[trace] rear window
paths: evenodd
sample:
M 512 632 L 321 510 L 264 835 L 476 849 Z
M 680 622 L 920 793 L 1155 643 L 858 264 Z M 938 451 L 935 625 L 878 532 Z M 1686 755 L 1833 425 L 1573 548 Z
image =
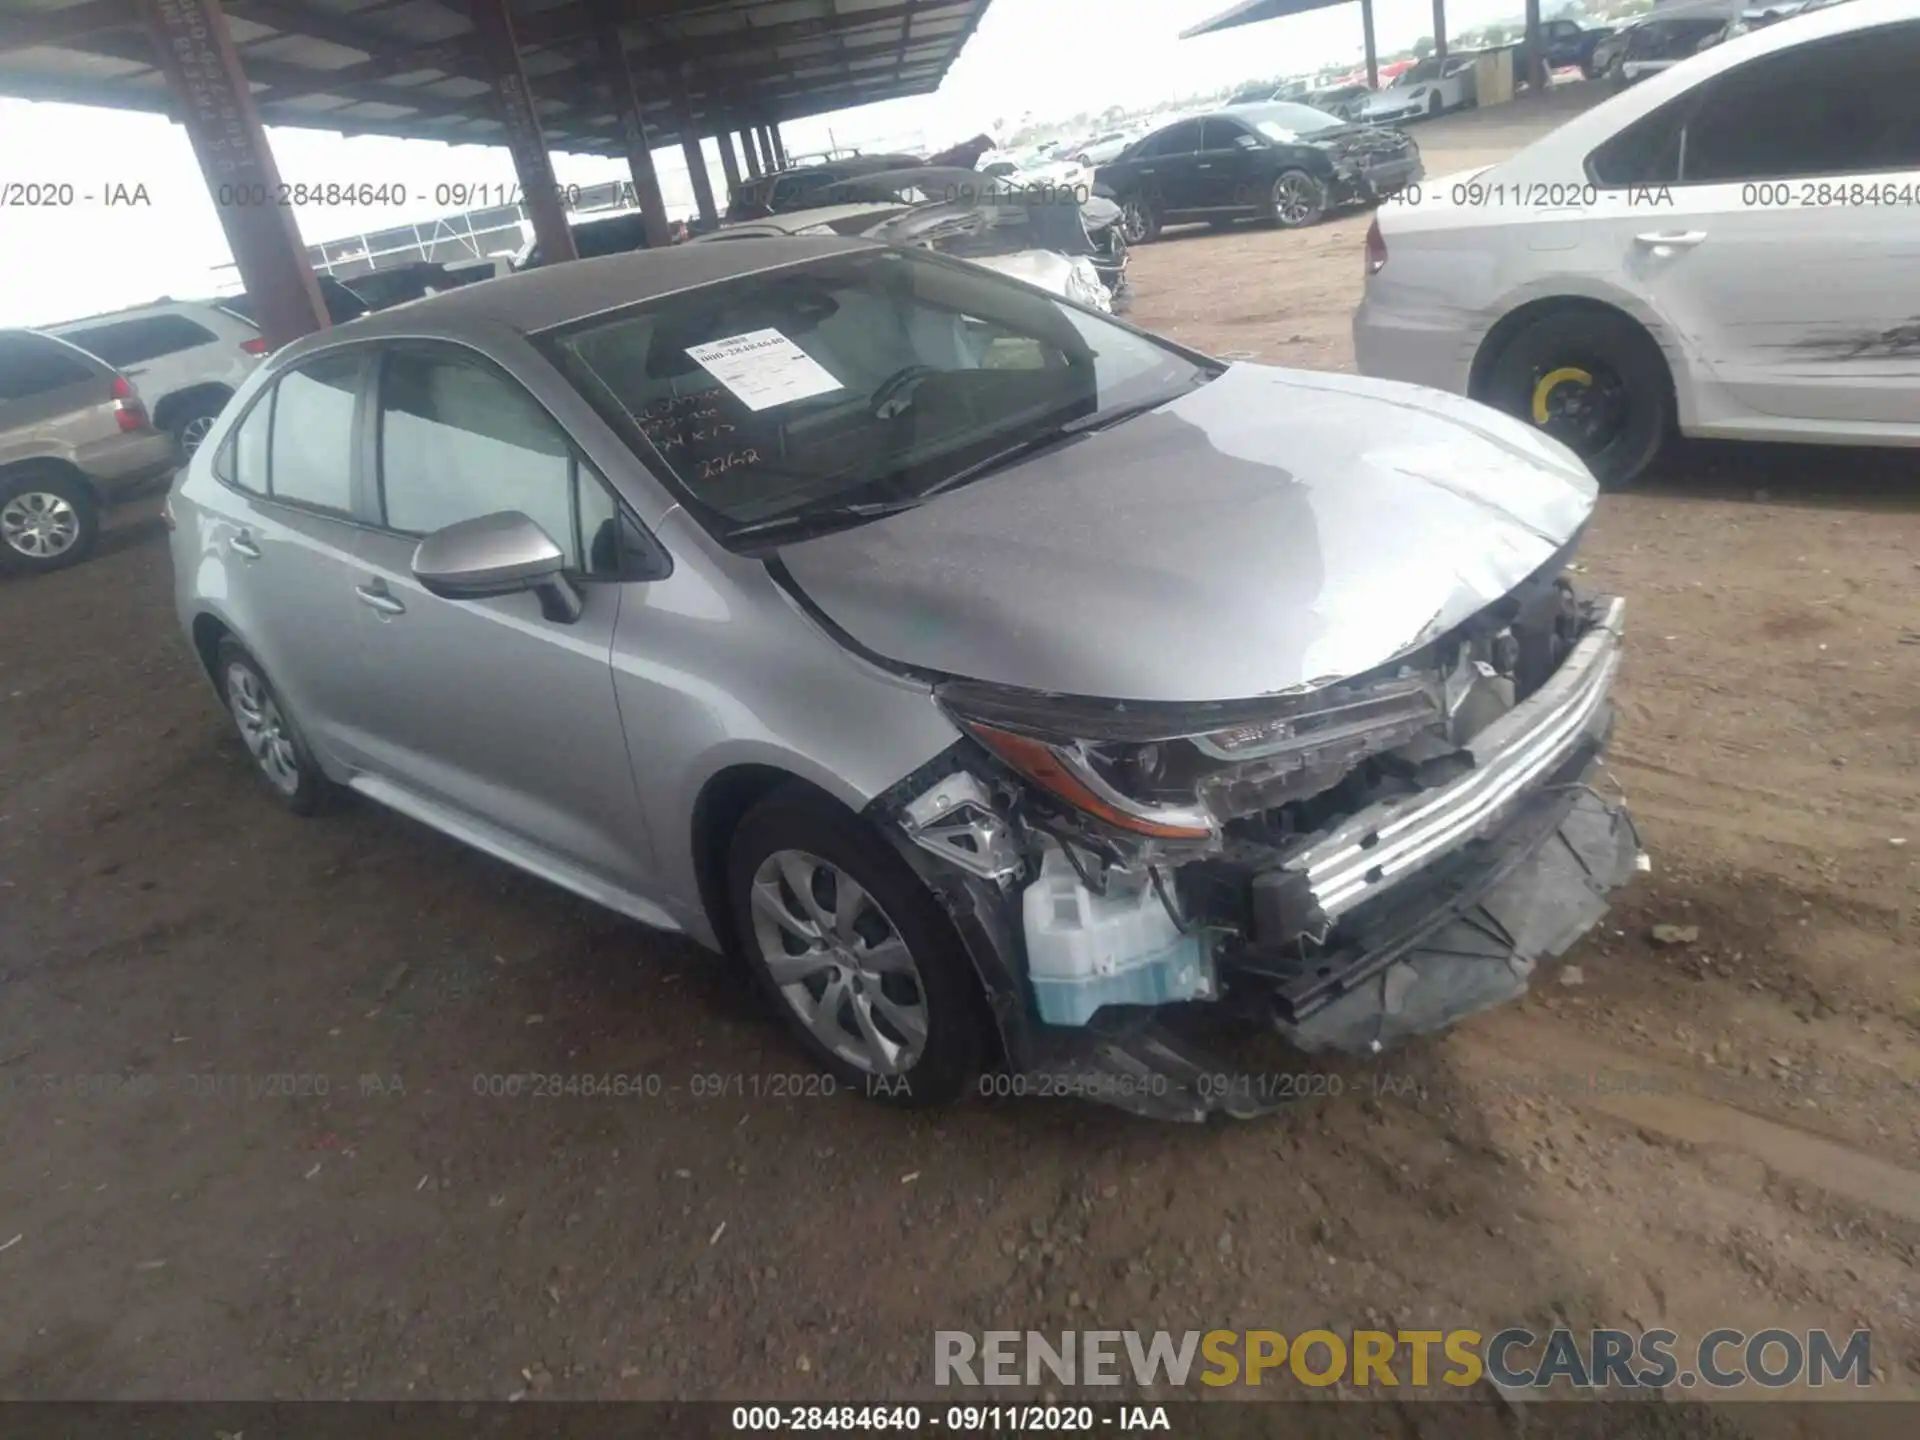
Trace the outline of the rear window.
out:
M 0 400 L 19 400 L 99 377 L 99 372 L 86 359 L 58 341 L 41 336 L 15 332 L 0 335 Z
M 117 368 L 121 369 L 167 355 L 215 342 L 217 335 L 183 315 L 156 315 L 63 330 L 63 337 Z
M 325 356 L 300 369 L 289 371 L 277 384 L 270 445 L 270 492 L 274 497 L 345 513 L 352 510 L 351 487 L 355 405 L 363 358 L 355 352 Z
M 646 247 L 644 217 L 637 214 L 579 225 L 574 231 L 574 241 L 578 257 L 583 259 L 626 252 Z

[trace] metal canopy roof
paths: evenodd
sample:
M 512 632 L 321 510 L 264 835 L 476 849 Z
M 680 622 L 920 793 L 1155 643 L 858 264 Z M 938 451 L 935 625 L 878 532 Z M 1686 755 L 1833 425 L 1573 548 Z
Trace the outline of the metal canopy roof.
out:
M 1210 19 L 1181 32 L 1179 38 L 1184 39 L 1217 32 L 1241 26 L 1304 13 L 1346 2 L 1344 0 L 1243 0 L 1237 4 Z
M 697 134 L 792 119 L 935 90 L 983 15 L 989 0 L 576 0 L 507 0 L 549 149 L 623 156 L 623 130 L 596 42 L 602 15 L 613 15 L 642 98 L 649 145 L 662 148 L 680 140 L 675 76 L 685 75 Z M 467 0 L 224 0 L 232 32 L 264 123 L 459 143 L 504 144 L 489 80 L 475 50 Z M 174 108 L 135 0 L 7 0 L 0 21 L 0 95 L 166 113 Z

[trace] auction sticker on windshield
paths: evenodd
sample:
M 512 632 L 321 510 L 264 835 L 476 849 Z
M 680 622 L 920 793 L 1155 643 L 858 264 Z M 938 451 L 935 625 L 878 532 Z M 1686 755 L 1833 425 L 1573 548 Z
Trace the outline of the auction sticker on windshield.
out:
M 752 411 L 758 411 L 840 389 L 841 385 L 828 371 L 778 330 L 766 328 L 689 347 L 685 353 L 699 364 Z

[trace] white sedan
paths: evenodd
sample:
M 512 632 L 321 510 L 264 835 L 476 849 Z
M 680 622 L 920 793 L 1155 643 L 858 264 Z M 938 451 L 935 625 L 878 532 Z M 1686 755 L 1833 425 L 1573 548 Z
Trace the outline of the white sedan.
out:
M 1399 74 L 1390 84 L 1365 96 L 1357 105 L 1354 118 L 1362 123 L 1389 123 L 1435 116 L 1476 103 L 1476 56 L 1468 54 L 1440 58 L 1431 56 Z
M 1497 166 L 1429 181 L 1382 208 L 1367 238 L 1367 289 L 1354 321 L 1355 358 L 1362 372 L 1465 394 L 1527 419 L 1571 446 L 1603 483 L 1627 484 L 1650 464 L 1668 434 L 1920 447 L 1920 73 L 1920 0 L 1856 0 L 1799 16 L 1712 48 L 1577 117 Z

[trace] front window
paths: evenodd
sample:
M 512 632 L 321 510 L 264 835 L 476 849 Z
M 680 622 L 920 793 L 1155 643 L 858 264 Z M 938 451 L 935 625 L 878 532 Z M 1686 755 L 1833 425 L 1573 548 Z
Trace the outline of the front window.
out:
M 983 269 L 916 250 L 870 250 L 826 257 L 674 295 L 565 328 L 548 340 L 549 353 L 643 456 L 665 472 L 683 503 L 721 538 L 795 535 L 852 523 L 973 478 L 1020 448 L 1040 445 L 1181 395 L 1215 372 L 1178 351 Z

